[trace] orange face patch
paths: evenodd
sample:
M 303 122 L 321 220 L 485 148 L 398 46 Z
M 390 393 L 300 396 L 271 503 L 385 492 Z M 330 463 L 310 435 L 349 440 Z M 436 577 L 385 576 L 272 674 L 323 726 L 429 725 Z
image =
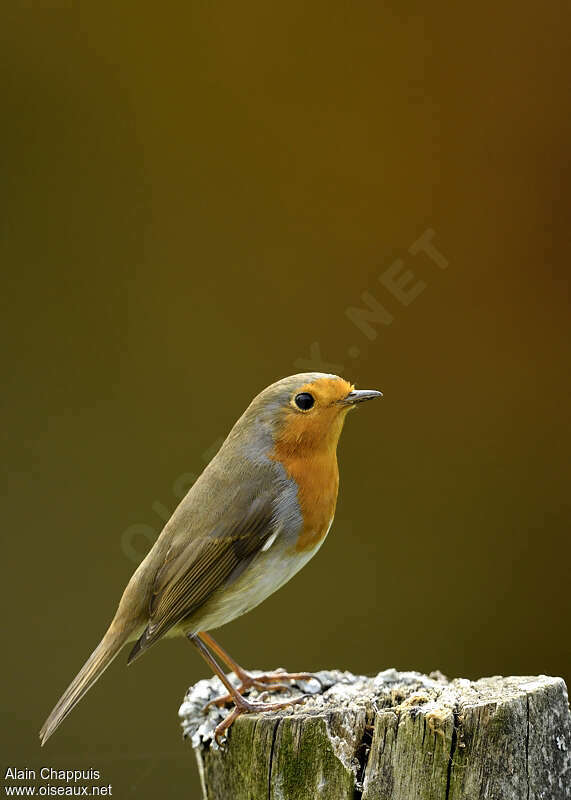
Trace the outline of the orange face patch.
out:
M 354 388 L 352 384 L 342 378 L 334 377 L 331 378 L 323 377 L 299 387 L 296 393 L 309 392 L 315 397 L 317 403 L 324 407 L 329 406 L 345 398 Z
M 283 419 L 275 437 L 275 446 L 271 457 L 283 465 L 289 477 L 295 479 L 298 489 L 298 500 L 301 510 L 304 524 L 296 545 L 296 550 L 300 551 L 313 548 L 326 535 L 335 510 L 339 480 L 336 453 L 337 444 L 349 406 L 339 404 L 354 388 L 349 382 L 339 378 L 321 378 L 297 388 L 295 394 L 309 392 L 315 399 L 314 405 L 307 411 L 298 410 L 294 402 L 294 394 L 290 407 L 285 410 Z
M 276 437 L 282 448 L 292 452 L 310 451 L 332 443 L 335 449 L 348 407 L 339 403 L 355 388 L 348 382 L 339 378 L 321 378 L 315 381 L 300 386 L 292 397 L 290 403 L 290 409 L 287 409 Z M 314 397 L 315 403 L 308 411 L 300 411 L 295 404 L 295 396 L 301 393 L 309 393 Z

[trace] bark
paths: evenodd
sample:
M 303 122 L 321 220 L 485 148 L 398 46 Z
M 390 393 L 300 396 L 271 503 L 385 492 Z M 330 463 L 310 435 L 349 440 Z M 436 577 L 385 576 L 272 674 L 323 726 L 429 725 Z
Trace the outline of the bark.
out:
M 297 696 L 301 690 L 313 692 L 305 704 L 259 715 L 240 717 L 231 728 L 223 750 L 213 740 L 213 729 L 229 710 L 212 709 L 206 716 L 202 710 L 204 703 L 223 692 L 218 679 L 201 681 L 189 690 L 180 711 L 184 733 L 193 742 L 205 800 L 415 800 L 568 800 L 571 796 L 571 720 L 565 683 L 561 678 L 544 676 L 446 680 L 440 673 L 424 674 L 387 670 L 371 678 L 335 671 L 317 673 L 325 685 L 323 692 L 314 680 L 292 688 L 290 696 Z

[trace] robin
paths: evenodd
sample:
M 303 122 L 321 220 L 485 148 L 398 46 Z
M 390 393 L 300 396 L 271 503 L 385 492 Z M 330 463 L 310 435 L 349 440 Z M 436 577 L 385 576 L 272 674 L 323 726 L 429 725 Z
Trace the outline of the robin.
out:
M 285 681 L 312 677 L 307 673 L 273 672 L 253 678 L 234 661 L 208 633 L 252 609 L 287 582 L 317 552 L 330 529 L 334 517 L 338 488 L 337 443 L 348 411 L 363 402 L 382 395 L 378 391 L 360 390 L 336 375 L 315 372 L 293 375 L 268 386 L 255 398 L 231 430 L 223 445 L 180 503 L 150 551 L 131 578 L 121 598 L 118 609 L 104 637 L 59 700 L 40 731 L 43 745 L 126 644 L 132 643 L 129 665 L 164 636 L 181 635 L 189 638 L 229 692 L 216 700 L 221 705 L 231 700 L 235 707 L 215 731 L 218 740 L 240 714 L 275 710 L 305 700 L 305 696 L 282 702 L 251 702 L 243 694 L 251 688 L 283 689 Z M 240 683 L 237 688 L 229 681 L 215 655 L 235 673 Z

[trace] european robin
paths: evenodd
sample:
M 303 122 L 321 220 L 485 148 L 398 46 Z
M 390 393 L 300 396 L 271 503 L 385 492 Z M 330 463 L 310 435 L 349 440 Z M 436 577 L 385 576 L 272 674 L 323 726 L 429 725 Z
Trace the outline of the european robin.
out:
M 319 550 L 333 522 L 338 490 L 337 443 L 348 411 L 364 401 L 381 396 L 381 391 L 357 390 L 348 381 L 334 375 L 315 372 L 292 375 L 265 388 L 252 402 L 233 427 L 222 446 L 183 499 L 129 582 L 107 632 L 53 709 L 39 734 L 43 745 L 125 645 L 134 642 L 127 663 L 132 662 L 163 636 L 184 635 L 195 645 L 229 691 L 219 702 L 233 701 L 235 708 L 215 731 L 218 738 L 241 713 L 274 710 L 303 700 L 305 696 L 283 703 L 250 702 L 243 695 L 252 686 L 283 688 L 283 681 L 311 677 L 306 673 L 277 672 L 252 678 L 206 633 L 249 611 L 289 580 Z M 216 654 L 235 674 L 242 685 L 235 689 L 212 653 Z

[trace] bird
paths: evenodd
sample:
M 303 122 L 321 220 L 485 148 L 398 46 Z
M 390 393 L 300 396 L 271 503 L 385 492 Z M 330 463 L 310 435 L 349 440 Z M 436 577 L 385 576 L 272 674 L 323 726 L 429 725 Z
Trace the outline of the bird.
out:
M 255 702 L 243 695 L 252 688 L 268 687 L 266 691 L 284 689 L 284 681 L 310 678 L 312 674 L 278 671 L 252 677 L 208 633 L 251 610 L 293 577 L 318 551 L 331 528 L 336 506 L 339 481 L 337 445 L 347 413 L 364 402 L 383 395 L 378 390 L 360 390 L 338 375 L 310 371 L 282 378 L 260 392 L 233 426 L 223 444 L 189 490 L 130 579 L 106 633 L 54 707 L 40 731 L 42 746 L 126 645 L 132 645 L 128 660 L 130 665 L 162 637 L 184 636 L 193 644 L 228 691 L 216 701 L 220 706 L 232 701 L 234 707 L 214 731 L 218 742 L 240 714 L 280 709 L 304 700 L 306 695 L 282 702 Z M 224 673 L 220 660 L 234 672 L 240 684 L 236 687 Z

